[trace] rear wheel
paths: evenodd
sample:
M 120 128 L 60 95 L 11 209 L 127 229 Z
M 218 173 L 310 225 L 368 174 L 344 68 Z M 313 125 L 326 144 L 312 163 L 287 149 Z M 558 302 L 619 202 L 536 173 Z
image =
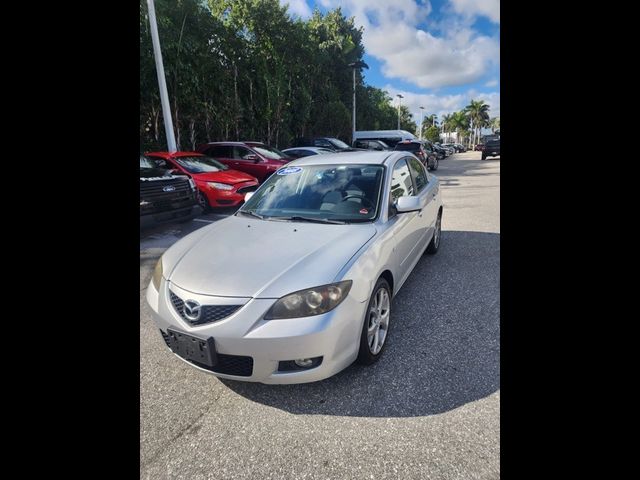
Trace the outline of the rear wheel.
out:
M 433 164 L 430 169 L 432 171 L 436 171 L 438 169 L 439 161 L 437 157 L 436 157 Z

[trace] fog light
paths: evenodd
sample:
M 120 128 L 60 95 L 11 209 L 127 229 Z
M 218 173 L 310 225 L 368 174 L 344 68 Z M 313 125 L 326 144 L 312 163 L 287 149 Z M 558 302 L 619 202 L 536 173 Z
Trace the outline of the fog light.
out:
M 292 360 L 280 361 L 278 367 L 278 372 L 292 372 L 304 370 L 308 370 L 317 367 L 322 364 L 323 357 L 321 356 L 319 357 L 307 358 Z
M 298 359 L 294 360 L 294 363 L 298 366 L 304 368 L 306 368 L 312 365 L 313 363 L 313 359 L 308 358 L 306 359 Z

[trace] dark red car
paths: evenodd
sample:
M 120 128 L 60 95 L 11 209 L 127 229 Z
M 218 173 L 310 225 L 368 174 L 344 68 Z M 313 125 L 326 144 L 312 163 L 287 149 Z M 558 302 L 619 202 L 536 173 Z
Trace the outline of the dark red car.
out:
M 167 163 L 167 168 L 176 170 L 177 174 L 184 174 L 190 177 L 195 181 L 198 191 L 198 202 L 204 210 L 209 210 L 214 207 L 234 207 L 244 202 L 245 193 L 257 190 L 258 182 L 256 178 L 246 173 L 230 169 L 225 165 L 211 158 L 196 152 L 150 152 L 145 154 L 147 157 L 163 160 Z
M 277 170 L 294 159 L 280 151 L 263 143 L 257 142 L 212 142 L 197 147 L 197 151 L 212 157 L 231 168 L 247 173 L 255 177 L 261 183 Z
M 474 146 L 474 151 L 483 151 L 485 146 L 483 143 L 479 143 Z

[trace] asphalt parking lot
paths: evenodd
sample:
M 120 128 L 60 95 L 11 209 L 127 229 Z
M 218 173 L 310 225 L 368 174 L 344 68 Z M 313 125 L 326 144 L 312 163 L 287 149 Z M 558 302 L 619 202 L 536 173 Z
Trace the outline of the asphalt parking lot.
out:
M 317 383 L 277 386 L 222 380 L 189 367 L 168 351 L 151 319 L 145 299 L 146 288 L 158 256 L 181 236 L 230 214 L 206 214 L 186 224 L 165 225 L 140 234 L 140 477 L 146 479 L 348 479 L 490 479 L 499 478 L 500 400 L 500 269 L 500 157 L 480 161 L 480 152 L 466 152 L 442 160 L 437 173 L 443 188 L 444 211 L 442 244 L 437 255 L 423 257 L 392 304 L 392 325 L 384 356 L 370 368 L 353 365 L 332 378 Z

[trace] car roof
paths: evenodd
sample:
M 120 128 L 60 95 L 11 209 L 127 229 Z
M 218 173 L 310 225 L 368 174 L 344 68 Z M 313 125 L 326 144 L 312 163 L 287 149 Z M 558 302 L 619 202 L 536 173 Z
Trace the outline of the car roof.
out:
M 166 159 L 173 158 L 191 156 L 206 156 L 201 153 L 188 151 L 180 151 L 171 153 L 164 151 L 159 151 L 155 152 L 147 152 L 143 155 L 150 156 L 154 156 L 164 158 Z
M 387 151 L 364 151 L 360 152 L 347 152 L 317 155 L 296 159 L 286 165 L 289 166 L 322 165 L 329 165 L 338 164 L 342 165 L 357 164 L 384 164 L 396 157 L 406 155 L 407 152 Z

